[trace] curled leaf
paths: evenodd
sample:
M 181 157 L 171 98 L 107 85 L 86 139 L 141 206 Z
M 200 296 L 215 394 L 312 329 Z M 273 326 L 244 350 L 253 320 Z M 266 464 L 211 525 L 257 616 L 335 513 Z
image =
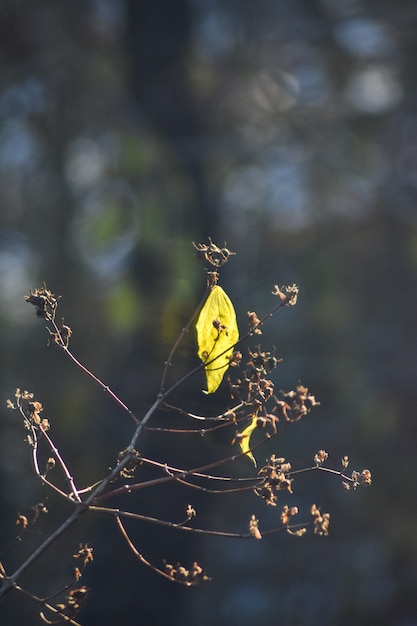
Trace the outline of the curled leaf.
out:
M 234 307 L 229 297 L 219 285 L 215 285 L 211 290 L 200 312 L 196 325 L 198 352 L 199 357 L 205 365 L 207 388 L 207 393 L 212 393 L 217 390 L 230 363 L 230 359 L 233 353 L 233 349 L 239 338 L 239 334 Z
M 250 449 L 250 439 L 253 432 L 257 426 L 257 415 L 253 415 L 251 423 L 239 434 L 238 440 L 242 453 L 246 454 L 250 459 L 253 463 L 256 468 L 257 465 L 256 461 Z

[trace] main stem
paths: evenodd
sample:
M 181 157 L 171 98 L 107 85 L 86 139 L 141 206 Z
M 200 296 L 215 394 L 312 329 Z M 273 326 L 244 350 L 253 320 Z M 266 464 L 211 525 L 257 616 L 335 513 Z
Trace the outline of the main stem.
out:
M 72 514 L 44 541 L 27 559 L 13 574 L 4 578 L 3 583 L 0 589 L 0 600 L 12 589 L 15 587 L 17 581 L 21 576 L 33 563 L 37 561 L 46 550 L 71 526 L 77 521 L 84 512 L 88 510 L 89 506 L 93 501 L 107 486 L 120 471 L 127 465 L 130 460 L 130 456 L 128 453 L 110 473 L 97 487 L 84 502 L 78 504 Z
M 82 514 L 88 510 L 90 504 L 104 491 L 107 486 L 120 471 L 130 462 L 137 440 L 143 431 L 146 424 L 156 409 L 164 399 L 164 395 L 160 394 L 139 423 L 137 419 L 133 414 L 119 399 L 115 394 L 77 360 L 68 349 L 64 347 L 67 354 L 79 367 L 93 378 L 111 394 L 116 400 L 134 419 L 137 425 L 134 433 L 125 455 L 120 462 L 100 484 L 96 488 L 84 502 L 78 503 L 74 511 L 25 561 L 13 574 L 4 578 L 2 586 L 0 588 L 0 601 L 12 589 L 16 586 L 16 582 L 29 567 L 40 558 L 43 553 L 71 526 L 79 519 Z

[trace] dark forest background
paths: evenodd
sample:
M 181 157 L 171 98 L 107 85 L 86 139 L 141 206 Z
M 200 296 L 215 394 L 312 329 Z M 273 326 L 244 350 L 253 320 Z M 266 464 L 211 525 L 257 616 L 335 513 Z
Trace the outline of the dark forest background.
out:
M 417 625 L 417 460 L 417 5 L 415 0 L 70 0 L 2 0 L 0 7 L 0 452 L 1 544 L 7 544 L 16 532 L 15 515 L 47 497 L 33 473 L 24 431 L 16 414 L 5 408 L 16 387 L 32 390 L 45 406 L 53 438 L 81 484 L 100 478 L 130 438 L 131 424 L 122 412 L 47 342 L 43 325 L 24 302 L 24 295 L 44 282 L 63 297 L 59 310 L 73 329 L 72 350 L 140 416 L 155 396 L 163 363 L 175 338 L 203 294 L 205 279 L 190 242 L 212 239 L 236 252 L 221 277 L 244 325 L 247 310 L 264 313 L 272 306 L 270 293 L 274 283 L 300 285 L 299 303 L 273 318 L 261 339 L 263 348 L 274 346 L 285 361 L 274 374 L 277 388 L 292 389 L 301 380 L 322 404 L 270 448 L 299 466 L 308 465 L 319 447 L 327 450 L 336 467 L 344 454 L 350 454 L 352 469 L 372 469 L 373 487 L 345 493 L 338 480 L 314 474 L 296 484 L 292 502 L 305 511 L 313 501 L 333 515 L 329 538 L 275 536 L 256 542 L 214 541 L 138 525 L 132 532 L 146 556 L 188 563 L 198 559 L 214 581 L 191 590 L 171 585 L 135 562 L 107 519 L 85 518 L 22 581 L 31 591 L 46 595 L 67 579 L 70 560 L 80 540 L 94 545 L 95 560 L 84 576 L 91 592 L 81 620 L 85 626 L 123 624 L 225 626 Z M 225 499 L 191 494 L 201 524 L 244 531 L 253 512 L 272 527 L 279 516 L 253 496 Z M 190 463 L 230 452 L 230 438 L 212 438 L 205 443 L 167 437 L 144 439 L 143 446 L 160 461 Z M 182 520 L 187 494 L 162 489 L 135 501 L 136 509 Z M 4 560 L 10 569 L 69 513 L 66 506 L 49 496 L 49 511 L 26 541 Z M 2 625 L 36 624 L 33 603 L 12 593 L 0 607 Z M 187 406 L 205 406 L 198 377 L 179 390 L 176 400 Z M 196 364 L 192 337 L 182 350 L 173 376 Z M 238 471 L 251 472 L 244 458 Z M 224 390 L 217 401 L 228 402 Z

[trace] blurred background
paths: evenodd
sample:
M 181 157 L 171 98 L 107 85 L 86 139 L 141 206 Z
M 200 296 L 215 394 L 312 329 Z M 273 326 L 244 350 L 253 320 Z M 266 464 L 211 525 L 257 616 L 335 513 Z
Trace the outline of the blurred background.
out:
M 417 5 L 415 0 L 130 0 L 39 1 L 2 0 L 0 7 L 0 439 L 1 544 L 6 546 L 16 534 L 16 512 L 29 515 L 34 503 L 44 501 L 49 509 L 26 539 L 1 558 L 10 572 L 67 516 L 69 508 L 43 489 L 33 474 L 25 432 L 16 412 L 4 408 L 18 386 L 36 393 L 52 426 L 50 433 L 81 487 L 101 478 L 131 437 L 132 425 L 127 416 L 54 347 L 48 347 L 44 324 L 24 302 L 24 295 L 44 282 L 62 298 L 58 312 L 73 329 L 72 350 L 141 417 L 155 397 L 165 357 L 204 292 L 205 277 L 190 242 L 207 242 L 209 236 L 236 252 L 222 274 L 221 283 L 233 300 L 243 330 L 248 309 L 264 315 L 276 302 L 270 293 L 275 283 L 300 285 L 299 303 L 274 317 L 260 339 L 263 349 L 275 348 L 284 361 L 273 374 L 277 388 L 290 389 L 302 381 L 320 401 L 322 406 L 259 453 L 258 464 L 272 452 L 290 459 L 294 467 L 307 467 L 318 448 L 326 449 L 335 468 L 348 453 L 352 469 L 373 471 L 373 487 L 346 493 L 336 478 L 315 473 L 296 480 L 293 496 L 268 509 L 253 495 L 220 498 L 173 488 L 138 495 L 122 506 L 181 522 L 188 501 L 198 510 L 197 526 L 245 532 L 252 513 L 260 519 L 261 530 L 277 525 L 281 504 L 297 505 L 304 518 L 313 502 L 332 515 L 329 538 L 295 538 L 281 533 L 255 542 L 209 539 L 143 525 L 128 526 L 139 548 L 150 560 L 202 564 L 214 581 L 190 590 L 170 584 L 136 562 L 109 519 L 92 518 L 83 520 L 24 577 L 22 584 L 38 595 L 48 595 L 67 582 L 79 541 L 92 543 L 96 556 L 82 581 L 92 589 L 79 620 L 86 626 L 123 624 L 225 626 L 417 625 L 416 383 L 417 371 Z M 191 464 L 230 454 L 233 431 L 205 438 L 151 434 L 142 440 L 141 451 L 163 462 Z M 203 397 L 204 379 L 197 376 L 175 392 L 175 403 L 211 415 L 228 405 L 226 384 L 213 399 Z M 36 623 L 36 608 L 29 599 L 10 594 L 0 608 L 1 622 L 8 626 Z M 171 382 L 197 364 L 192 332 L 185 341 L 170 372 Z M 249 460 L 241 459 L 226 472 L 253 475 Z M 164 414 L 162 423 L 185 426 L 175 415 Z

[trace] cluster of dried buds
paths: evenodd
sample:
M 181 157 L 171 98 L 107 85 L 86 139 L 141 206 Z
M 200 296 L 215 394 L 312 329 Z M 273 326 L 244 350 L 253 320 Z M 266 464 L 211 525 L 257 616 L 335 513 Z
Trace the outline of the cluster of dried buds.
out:
M 171 579 L 186 586 L 193 586 L 205 581 L 209 581 L 211 580 L 197 562 L 194 562 L 189 570 L 180 564 L 174 566 L 168 563 L 165 563 L 165 572 Z
M 361 472 L 356 471 L 352 471 L 351 478 L 351 482 L 344 481 L 343 484 L 346 490 L 352 489 L 356 489 L 358 487 L 363 485 L 367 486 L 371 485 L 372 481 L 372 475 L 370 470 L 366 469 Z
M 325 450 L 319 450 L 314 456 L 314 461 L 317 466 L 322 466 L 326 460 L 327 460 L 329 455 L 328 454 Z
M 330 522 L 330 513 L 321 513 L 320 509 L 314 504 L 313 504 L 311 508 L 311 513 L 313 520 L 314 534 L 322 536 L 327 536 Z
M 277 423 L 282 419 L 286 422 L 295 422 L 311 411 L 311 409 L 319 404 L 314 395 L 310 394 L 308 388 L 301 385 L 288 392 L 280 391 L 278 397 L 274 391 L 274 384 L 268 376 L 271 372 L 282 359 L 278 359 L 273 353 L 261 350 L 260 345 L 253 351 L 248 350 L 250 358 L 241 378 L 237 378 L 234 382 L 228 376 L 231 397 L 252 408 L 259 415 L 257 425 L 260 428 L 268 427 L 268 435 L 277 433 Z M 237 356 L 241 357 L 240 352 Z
M 59 297 L 56 297 L 51 291 L 47 289 L 45 283 L 42 289 L 37 289 L 33 292 L 31 291 L 29 296 L 25 296 L 25 300 L 36 307 L 36 316 L 49 320 L 54 319 L 56 310 L 58 305 Z
M 312 410 L 312 408 L 321 404 L 316 399 L 314 395 L 309 394 L 308 388 L 301 385 L 298 385 L 295 390 L 292 390 L 288 392 L 280 392 L 283 399 L 277 401 L 274 409 L 276 413 L 284 418 L 288 422 L 296 422 Z
M 85 601 L 88 593 L 88 589 L 85 585 L 71 590 L 66 597 L 66 602 L 57 604 L 56 608 L 61 615 L 66 618 L 74 618 L 79 611 L 82 605 Z M 52 623 L 48 621 L 47 623 Z
M 294 285 L 284 286 L 279 289 L 278 285 L 274 285 L 274 289 L 272 294 L 278 297 L 282 303 L 286 305 L 293 306 L 296 304 L 298 297 L 299 289 L 297 285 L 293 284 Z
M 49 421 L 45 418 L 41 418 L 40 414 L 43 410 L 43 406 L 41 402 L 35 400 L 27 402 L 27 411 L 29 420 L 31 424 L 35 426 L 39 426 L 43 430 L 48 430 L 50 427 Z
M 247 313 L 250 330 L 251 335 L 252 334 L 262 334 L 262 331 L 260 327 L 262 323 L 255 312 L 248 311 Z
M 89 563 L 93 561 L 93 547 L 86 543 L 80 543 L 79 549 L 77 553 L 73 555 L 73 559 L 79 559 L 83 567 L 86 567 Z
M 254 490 L 255 494 L 262 498 L 268 506 L 276 506 L 277 502 L 277 497 L 276 493 L 279 491 L 286 491 L 292 494 L 292 479 L 290 479 L 289 474 L 292 465 L 283 458 L 277 458 L 273 453 L 268 460 L 266 465 L 260 469 L 258 473 L 263 479 L 261 483 Z
M 34 394 L 25 390 L 22 392 L 18 387 L 15 392 L 16 404 L 10 400 L 7 400 L 7 408 L 14 410 L 19 409 L 24 418 L 25 427 L 30 430 L 34 428 L 46 431 L 50 428 L 50 425 L 48 419 L 40 417 L 43 410 L 42 403 L 34 399 Z M 28 436 L 28 440 L 31 446 L 34 443 L 31 436 Z
M 59 329 L 54 326 L 55 330 L 48 329 L 50 334 L 50 339 L 49 343 L 53 342 L 54 343 L 64 347 L 68 347 L 70 338 L 72 334 L 72 330 L 69 326 L 65 325 L 62 320 L 62 322 Z
M 365 469 L 360 472 L 353 469 L 350 478 L 345 474 L 341 474 L 342 478 L 345 478 L 342 484 L 346 490 L 355 489 L 360 486 L 369 486 L 372 482 L 372 475 L 370 470 Z M 328 453 L 324 450 L 319 450 L 314 456 L 314 461 L 317 467 L 321 467 L 328 458 Z M 349 457 L 345 454 L 341 460 L 342 468 L 347 469 L 349 462 Z
M 127 448 L 118 453 L 117 462 L 118 466 L 128 453 L 130 457 L 129 463 L 125 464 L 120 471 L 120 476 L 125 479 L 132 479 L 136 471 L 137 467 L 142 464 L 141 455 L 137 450 L 129 451 Z
M 72 334 L 71 328 L 62 322 L 59 329 L 55 322 L 56 312 L 60 296 L 56 297 L 51 291 L 47 289 L 45 283 L 42 289 L 37 289 L 29 295 L 25 296 L 25 300 L 36 307 L 36 316 L 42 318 L 52 323 L 52 329 L 48 328 L 50 335 L 50 343 L 55 343 L 66 348 L 68 347 L 70 338 Z
M 78 559 L 78 564 L 73 570 L 73 575 L 76 581 L 78 582 L 83 574 L 84 570 L 87 566 L 94 559 L 93 554 L 93 548 L 87 543 L 80 543 L 80 548 L 77 553 L 72 555 L 74 559 Z
M 291 521 L 294 516 L 298 515 L 298 507 L 294 506 L 290 508 L 288 505 L 284 505 L 281 514 L 280 519 L 282 523 L 286 528 L 287 532 L 293 535 L 298 536 L 302 536 L 307 532 L 307 528 L 303 526 L 298 528 L 294 529 L 290 527 Z
M 214 267 L 219 268 L 225 264 L 228 260 L 230 256 L 235 254 L 226 247 L 226 242 L 222 248 L 218 247 L 209 237 L 209 244 L 201 244 L 193 242 L 193 245 L 196 251 L 197 258 L 201 259 L 207 262 Z
M 41 514 L 49 513 L 47 507 L 43 502 L 39 502 L 32 506 L 33 513 L 30 519 L 26 516 L 20 513 L 18 513 L 15 524 L 21 527 L 23 531 L 34 526 Z
M 268 352 L 261 352 L 259 345 L 254 352 L 249 351 L 250 359 L 247 364 L 247 367 L 243 373 L 242 379 L 238 379 L 233 384 L 228 377 L 232 397 L 249 405 L 250 404 L 257 408 L 265 404 L 269 399 L 273 397 L 274 389 L 274 384 L 267 376 L 280 360 Z
M 259 345 L 253 352 L 249 349 L 249 354 L 251 358 L 247 364 L 252 371 L 258 374 L 262 374 L 267 375 L 275 368 L 278 363 L 282 362 L 282 359 L 277 359 L 273 353 L 267 352 L 262 352 Z
M 249 522 L 249 531 L 252 536 L 256 539 L 260 540 L 262 537 L 261 533 L 259 529 L 259 521 L 256 517 L 255 515 L 252 515 Z

